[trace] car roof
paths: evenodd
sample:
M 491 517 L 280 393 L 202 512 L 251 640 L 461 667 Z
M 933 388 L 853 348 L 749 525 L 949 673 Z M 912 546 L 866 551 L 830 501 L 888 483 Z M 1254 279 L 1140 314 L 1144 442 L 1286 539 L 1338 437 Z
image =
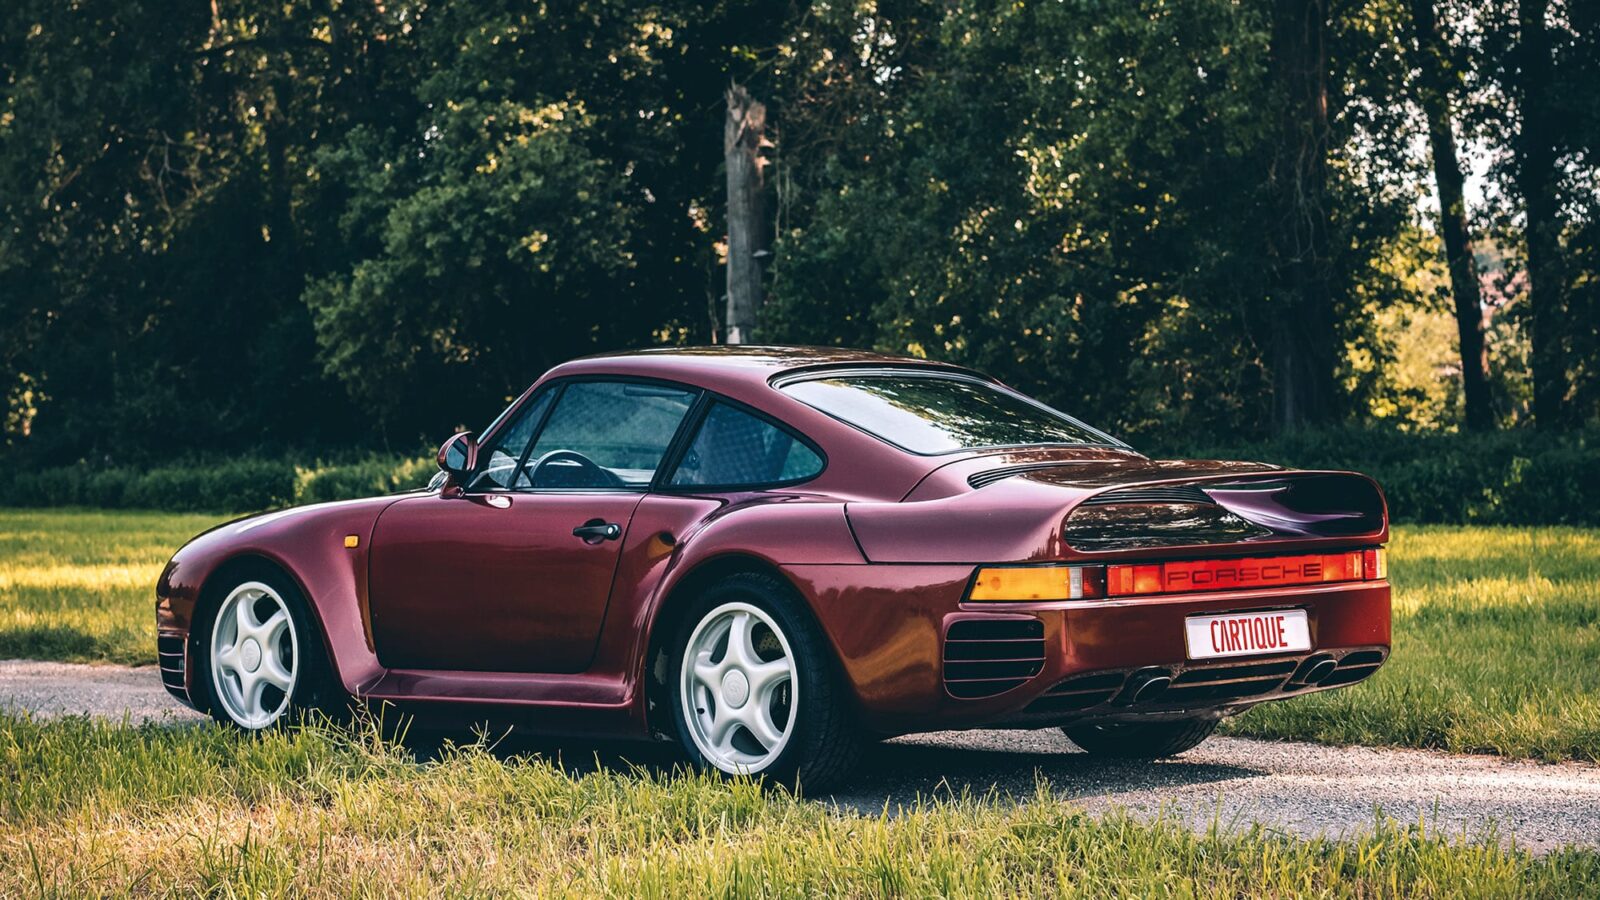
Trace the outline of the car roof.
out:
M 849 499 L 900 500 L 932 471 L 968 457 L 991 455 L 1004 462 L 1027 448 L 978 448 L 930 456 L 916 455 L 773 388 L 775 379 L 832 371 L 910 369 L 995 381 L 987 375 L 960 366 L 892 354 L 833 347 L 735 345 L 727 346 L 662 347 L 594 355 L 566 361 L 549 370 L 522 396 L 524 400 L 543 385 L 560 379 L 624 377 L 668 381 L 710 390 L 770 416 L 814 442 L 832 462 L 816 480 L 805 483 L 804 490 Z
M 584 374 L 618 374 L 653 377 L 711 386 L 707 379 L 722 384 L 732 381 L 765 384 L 778 374 L 810 369 L 842 368 L 913 367 L 988 378 L 963 367 L 921 359 L 847 348 L 794 346 L 733 345 L 723 346 L 662 347 L 587 356 L 558 365 L 546 377 L 561 377 Z

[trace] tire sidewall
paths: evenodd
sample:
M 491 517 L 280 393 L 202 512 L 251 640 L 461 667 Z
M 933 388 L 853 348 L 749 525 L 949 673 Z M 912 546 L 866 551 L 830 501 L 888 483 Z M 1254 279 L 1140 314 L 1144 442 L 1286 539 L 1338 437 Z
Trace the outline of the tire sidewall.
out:
M 732 775 L 706 759 L 691 737 L 683 702 L 682 669 L 690 636 L 708 614 L 724 604 L 735 601 L 747 603 L 762 610 L 780 627 L 794 657 L 797 708 L 791 736 L 777 758 L 763 769 L 748 774 L 752 777 L 792 784 L 806 761 L 816 756 L 819 736 L 816 726 L 829 711 L 821 707 L 834 696 L 830 687 L 832 660 L 808 611 L 800 608 L 798 600 L 773 579 L 764 575 L 733 575 L 718 582 L 699 595 L 675 628 L 668 671 L 671 713 L 678 741 L 693 765 L 699 770 Z

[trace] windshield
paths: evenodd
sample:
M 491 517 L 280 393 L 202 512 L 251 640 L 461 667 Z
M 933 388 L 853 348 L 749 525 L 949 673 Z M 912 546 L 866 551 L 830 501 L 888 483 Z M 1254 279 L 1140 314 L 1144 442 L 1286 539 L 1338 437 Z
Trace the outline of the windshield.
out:
M 1072 418 L 998 385 L 965 377 L 916 373 L 845 373 L 795 382 L 780 389 L 805 403 L 858 428 L 912 452 L 926 455 L 984 447 L 1041 444 L 1084 444 L 1122 446 L 1112 438 Z

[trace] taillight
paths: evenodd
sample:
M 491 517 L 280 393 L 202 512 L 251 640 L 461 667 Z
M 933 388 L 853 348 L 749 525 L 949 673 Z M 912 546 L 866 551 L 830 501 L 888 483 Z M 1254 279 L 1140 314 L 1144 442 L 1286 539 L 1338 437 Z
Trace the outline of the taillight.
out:
M 1363 551 L 1363 564 L 1364 570 L 1363 575 L 1366 580 L 1381 580 L 1387 578 L 1386 550 L 1382 548 L 1371 548 Z
M 987 567 L 977 570 L 967 600 L 985 602 L 1023 602 L 1096 598 L 1105 596 L 1104 566 L 1069 566 L 1050 565 L 1040 566 Z
M 1385 550 L 1379 547 L 1331 554 L 1311 554 L 1258 558 L 1076 566 L 1054 565 L 985 567 L 976 572 L 966 600 L 981 602 L 1030 602 L 1246 589 L 1340 582 L 1381 580 L 1387 577 Z
M 1313 554 L 1260 558 L 1169 562 L 1109 566 L 1107 572 L 1107 592 L 1110 596 L 1228 590 L 1382 579 L 1387 573 L 1381 548 L 1330 554 Z

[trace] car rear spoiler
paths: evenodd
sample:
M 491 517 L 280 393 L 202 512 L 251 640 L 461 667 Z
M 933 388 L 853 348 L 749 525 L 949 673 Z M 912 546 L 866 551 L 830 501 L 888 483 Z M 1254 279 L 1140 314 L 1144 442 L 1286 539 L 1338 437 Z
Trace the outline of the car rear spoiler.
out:
M 975 489 L 933 500 L 895 503 L 850 503 L 845 512 L 865 556 L 873 562 L 1022 562 L 1129 556 L 1178 556 L 1220 552 L 1229 555 L 1377 545 L 1388 539 L 1388 515 L 1383 493 L 1371 478 L 1352 472 L 1287 470 L 1270 467 L 1144 461 L 1126 465 L 1034 467 Z

